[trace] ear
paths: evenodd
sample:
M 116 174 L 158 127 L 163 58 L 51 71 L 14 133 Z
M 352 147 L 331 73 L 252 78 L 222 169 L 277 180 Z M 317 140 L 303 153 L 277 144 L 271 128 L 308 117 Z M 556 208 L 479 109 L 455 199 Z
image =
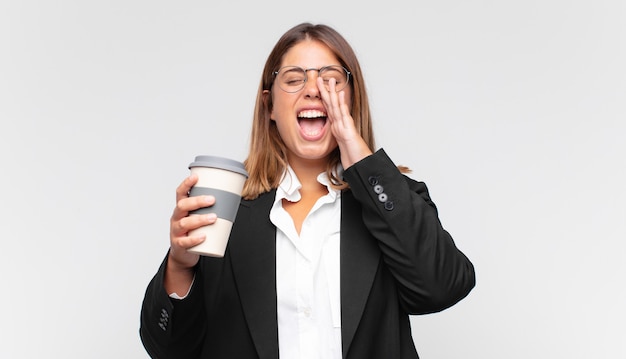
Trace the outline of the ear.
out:
M 272 103 L 271 94 L 269 90 L 263 90 L 262 95 L 262 99 L 264 103 L 265 108 L 269 111 L 270 120 L 273 121 L 273 107 Z

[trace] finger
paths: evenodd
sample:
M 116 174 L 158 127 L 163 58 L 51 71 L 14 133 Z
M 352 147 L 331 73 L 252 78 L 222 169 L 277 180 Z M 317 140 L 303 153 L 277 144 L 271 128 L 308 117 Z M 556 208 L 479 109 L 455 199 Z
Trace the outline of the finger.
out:
M 188 216 L 189 212 L 202 208 L 213 206 L 215 203 L 215 197 L 210 195 L 205 196 L 201 196 L 185 197 L 178 201 L 173 214 L 172 215 L 172 220 L 179 220 L 183 218 Z
M 338 102 L 336 90 L 336 84 L 333 78 L 329 82 L 329 89 L 327 90 L 322 78 L 318 78 L 317 83 L 323 103 L 326 108 L 328 117 L 331 123 L 335 120 L 338 119 L 338 115 L 340 115 L 340 112 L 338 108 Z
M 316 85 L 317 83 L 318 90 L 322 98 L 322 100 L 325 106 L 329 103 L 329 93 L 325 86 L 322 78 L 318 77 L 316 80 Z
M 329 111 L 332 104 L 331 95 L 332 97 L 332 92 L 329 84 L 329 88 L 327 89 L 325 84 L 324 83 L 323 79 L 318 77 L 317 80 L 317 86 L 325 106 Z
M 176 192 L 176 200 L 177 202 L 184 198 L 188 197 L 189 192 L 193 186 L 197 183 L 198 179 L 198 175 L 193 174 L 184 179 L 183 182 L 177 187 Z
M 172 243 L 171 244 L 173 248 L 180 247 L 178 248 L 188 249 L 197 245 L 205 241 L 206 239 L 206 235 L 200 234 L 201 235 L 176 237 L 172 239 Z
M 339 106 L 342 117 L 343 116 L 347 117 L 351 117 L 349 105 L 346 102 L 345 97 L 346 95 L 344 90 L 343 90 L 338 93 L 339 101 Z
M 216 200 L 213 195 L 200 195 L 184 198 L 179 201 L 178 207 L 179 207 L 181 211 L 190 212 L 202 208 L 209 207 L 214 205 Z
M 177 202 L 172 215 L 172 220 L 176 221 L 182 219 L 180 218 L 187 217 L 188 213 L 198 209 L 213 206 L 215 203 L 215 197 L 210 195 L 206 196 L 201 196 L 185 197 Z
M 330 79 L 329 82 L 329 98 L 334 119 L 336 119 L 340 120 L 341 118 L 341 113 L 340 109 L 339 104 L 338 94 L 336 90 L 336 83 L 335 79 Z
M 201 227 L 208 225 L 214 224 L 217 220 L 217 215 L 214 213 L 207 213 L 209 214 L 195 215 L 191 215 L 183 218 L 179 220 L 172 221 L 171 226 L 172 237 L 181 237 L 188 236 L 189 232 Z

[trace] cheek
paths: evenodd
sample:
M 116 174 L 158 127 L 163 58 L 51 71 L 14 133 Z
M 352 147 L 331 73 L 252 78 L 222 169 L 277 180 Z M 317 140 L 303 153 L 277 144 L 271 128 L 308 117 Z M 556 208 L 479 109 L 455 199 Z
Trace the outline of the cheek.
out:
M 282 117 L 286 117 L 290 115 L 293 108 L 293 104 L 291 99 L 281 95 L 277 95 L 272 98 L 271 105 L 270 118 L 275 121 L 280 119 Z
M 344 98 L 345 102 L 349 109 L 353 108 L 352 107 L 352 91 L 351 89 L 347 91 L 344 91 Z

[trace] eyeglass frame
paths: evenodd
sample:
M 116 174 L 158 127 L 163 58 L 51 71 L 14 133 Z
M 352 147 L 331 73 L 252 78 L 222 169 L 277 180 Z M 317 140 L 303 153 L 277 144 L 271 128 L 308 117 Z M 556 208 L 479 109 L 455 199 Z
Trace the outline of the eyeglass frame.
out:
M 299 66 L 290 65 L 288 66 L 284 66 L 273 72 L 274 78 L 275 80 L 279 74 L 283 69 L 288 68 L 294 68 L 302 70 L 305 74 L 304 80 L 302 84 L 301 88 L 295 91 L 288 91 L 284 89 L 278 84 L 279 88 L 283 91 L 287 93 L 296 93 L 300 91 L 305 87 L 308 80 L 308 71 L 317 71 L 319 76 L 320 71 L 333 67 L 339 67 L 343 69 L 346 74 L 346 83 L 338 92 L 344 90 L 348 86 L 350 82 L 350 78 L 352 74 L 348 69 L 341 65 L 328 65 L 317 69 L 315 68 L 303 68 Z

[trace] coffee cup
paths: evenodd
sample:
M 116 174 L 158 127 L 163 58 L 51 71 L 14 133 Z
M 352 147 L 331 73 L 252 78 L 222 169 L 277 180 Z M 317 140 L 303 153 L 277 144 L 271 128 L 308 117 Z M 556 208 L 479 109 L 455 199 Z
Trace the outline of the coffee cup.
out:
M 217 219 L 215 223 L 201 227 L 189 232 L 189 235 L 205 234 L 206 238 L 204 242 L 188 249 L 189 252 L 212 257 L 223 257 L 240 202 L 244 184 L 248 176 L 243 163 L 222 157 L 201 155 L 195 157 L 194 161 L 189 166 L 191 173 L 198 175 L 198 181 L 190 190 L 189 197 L 210 195 L 215 197 L 215 205 L 191 211 L 189 215 L 197 215 L 211 213 L 217 214 Z

